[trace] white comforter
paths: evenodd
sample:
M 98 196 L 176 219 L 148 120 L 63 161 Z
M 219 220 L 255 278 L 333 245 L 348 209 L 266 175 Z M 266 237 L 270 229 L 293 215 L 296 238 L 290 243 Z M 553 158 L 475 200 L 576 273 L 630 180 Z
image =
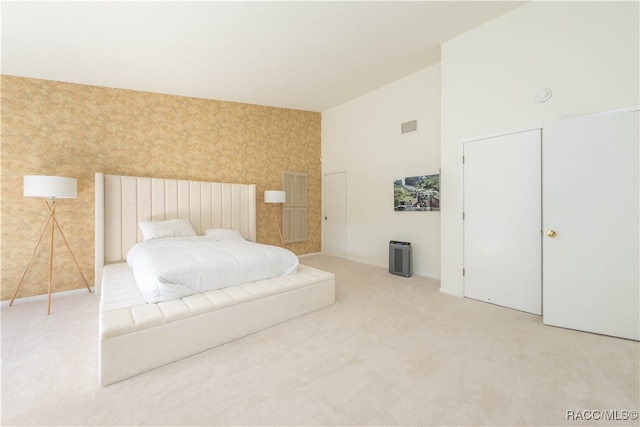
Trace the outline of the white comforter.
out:
M 177 237 L 158 239 L 141 242 L 133 246 L 127 255 L 127 262 L 132 269 L 138 286 L 146 301 L 152 303 L 177 299 L 193 294 L 293 273 L 297 271 L 298 259 L 296 255 L 283 248 L 255 243 L 243 240 L 228 240 L 220 241 L 214 238 L 203 236 L 196 237 Z

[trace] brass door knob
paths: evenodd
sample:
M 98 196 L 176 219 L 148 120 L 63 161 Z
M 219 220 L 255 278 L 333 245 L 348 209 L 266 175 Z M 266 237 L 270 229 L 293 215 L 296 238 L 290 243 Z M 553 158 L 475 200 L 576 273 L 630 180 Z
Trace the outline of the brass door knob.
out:
M 553 238 L 557 236 L 557 232 L 553 230 L 550 230 L 547 232 L 547 236 Z

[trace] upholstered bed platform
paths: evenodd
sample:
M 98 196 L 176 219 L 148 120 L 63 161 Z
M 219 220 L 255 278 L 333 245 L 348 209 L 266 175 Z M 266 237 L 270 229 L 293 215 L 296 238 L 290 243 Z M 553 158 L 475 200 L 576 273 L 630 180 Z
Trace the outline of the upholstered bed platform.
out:
M 189 296 L 178 300 L 147 304 L 138 290 L 131 272 L 125 262 L 105 266 L 103 274 L 103 284 L 100 308 L 100 384 L 104 386 L 214 347 L 334 303 L 335 290 L 334 275 L 311 267 L 300 265 L 297 273 L 289 275 Z
M 211 227 L 239 230 L 249 240 L 255 240 L 255 185 L 223 184 L 103 175 L 98 172 L 96 180 L 96 291 L 101 294 L 99 321 L 99 383 L 105 386 L 253 333 L 282 322 L 333 304 L 335 300 L 335 276 L 331 273 L 300 264 L 296 273 L 187 296 L 180 299 L 149 304 L 144 299 L 135 281 L 132 271 L 124 260 L 128 249 L 141 239 L 137 226 L 138 221 L 161 220 L 176 218 L 189 219 L 199 233 Z

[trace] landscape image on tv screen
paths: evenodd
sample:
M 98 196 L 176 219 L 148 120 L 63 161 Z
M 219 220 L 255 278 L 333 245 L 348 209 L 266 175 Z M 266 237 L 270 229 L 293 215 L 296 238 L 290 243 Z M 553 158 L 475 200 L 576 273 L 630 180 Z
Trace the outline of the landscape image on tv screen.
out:
M 434 174 L 432 175 L 426 175 L 402 178 L 394 180 L 394 211 L 440 211 L 440 174 Z

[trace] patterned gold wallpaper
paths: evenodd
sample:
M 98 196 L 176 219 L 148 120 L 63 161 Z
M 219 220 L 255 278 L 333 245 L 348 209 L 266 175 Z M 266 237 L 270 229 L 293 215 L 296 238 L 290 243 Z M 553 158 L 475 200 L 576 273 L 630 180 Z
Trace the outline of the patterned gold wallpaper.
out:
M 22 197 L 24 175 L 51 175 L 75 177 L 78 181 L 78 198 L 60 201 L 56 215 L 83 272 L 92 287 L 94 278 L 94 172 L 116 174 L 225 182 L 255 183 L 257 187 L 257 242 L 278 245 L 279 238 L 270 207 L 262 203 L 264 189 L 282 189 L 282 170 L 307 172 L 309 201 L 308 242 L 286 245 L 297 254 L 320 252 L 321 184 L 320 145 L 321 113 L 73 84 L 2 75 L 1 80 L 1 240 L 1 300 L 9 300 L 31 255 L 47 215 L 43 200 Z M 83 288 L 84 284 L 62 240 L 56 235 L 54 247 L 53 289 L 59 291 Z M 17 297 L 46 294 L 49 245 L 47 236 L 37 252 Z

